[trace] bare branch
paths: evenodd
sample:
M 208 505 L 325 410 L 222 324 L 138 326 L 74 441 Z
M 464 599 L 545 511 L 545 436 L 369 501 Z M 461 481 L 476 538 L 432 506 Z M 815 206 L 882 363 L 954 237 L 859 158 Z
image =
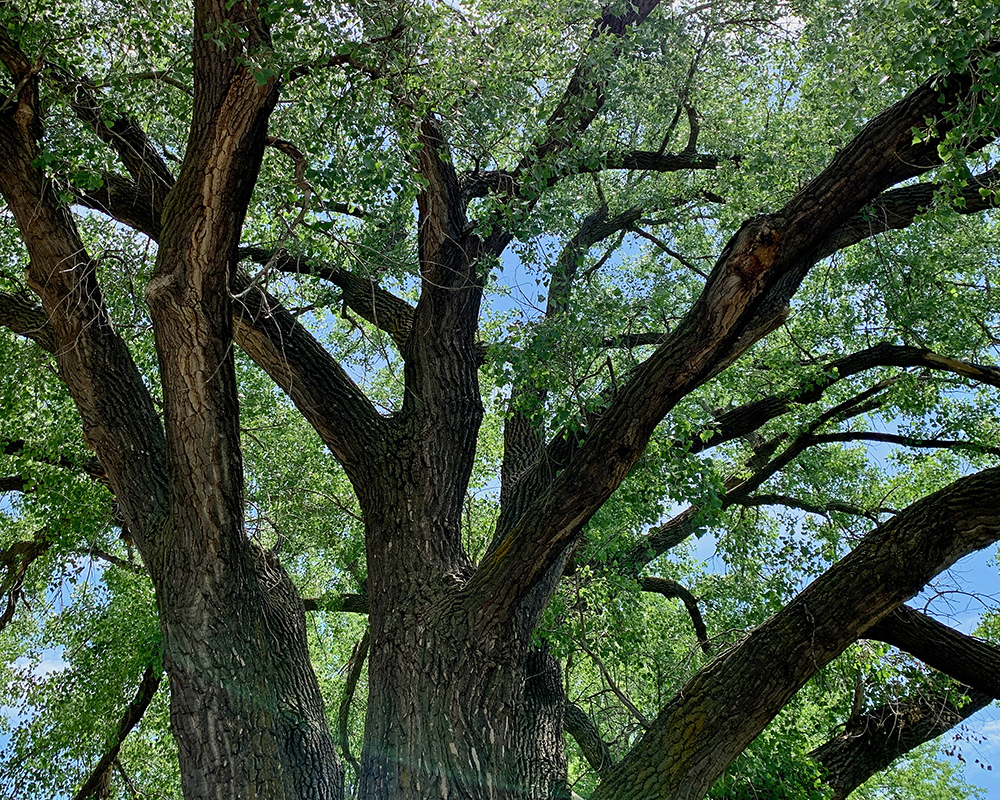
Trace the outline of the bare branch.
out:
M 339 745 L 345 760 L 349 762 L 359 778 L 361 774 L 361 766 L 351 752 L 349 730 L 350 708 L 353 698 L 368 652 L 370 640 L 370 629 L 366 629 L 365 633 L 355 646 L 349 661 L 343 696 L 338 711 L 338 733 Z

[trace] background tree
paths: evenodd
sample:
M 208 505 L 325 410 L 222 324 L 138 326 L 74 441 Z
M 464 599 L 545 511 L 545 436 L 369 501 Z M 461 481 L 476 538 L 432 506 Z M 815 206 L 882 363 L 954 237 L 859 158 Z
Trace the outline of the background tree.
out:
M 89 1 L 55 6 L 1 2 L 3 255 L 4 397 L 3 680 L 19 705 L 4 758 L 4 788 L 18 796 L 184 791 L 185 797 L 565 798 L 573 791 L 597 798 L 842 797 L 901 757 L 926 765 L 927 743 L 997 697 L 992 611 L 975 639 L 903 604 L 943 570 L 999 537 L 995 281 L 996 9 L 989 3 L 747 2 L 593 5 L 212 2 L 148 7 Z M 688 542 L 711 530 L 728 569 L 708 571 Z M 960 791 L 949 773 L 903 786 Z M 62 661 L 53 673 L 40 666 L 54 649 Z

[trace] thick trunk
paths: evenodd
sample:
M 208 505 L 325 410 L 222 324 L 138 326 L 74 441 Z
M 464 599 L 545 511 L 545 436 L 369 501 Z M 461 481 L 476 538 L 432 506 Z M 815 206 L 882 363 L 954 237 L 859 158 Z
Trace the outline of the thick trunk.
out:
M 321 696 L 310 666 L 302 607 L 296 591 L 274 558 L 266 554 L 249 552 L 227 582 L 231 590 L 223 596 L 201 594 L 197 587 L 188 595 L 197 605 L 182 607 L 161 602 L 164 637 L 164 663 L 170 677 L 172 726 L 178 743 L 185 798 L 283 798 L 331 800 L 342 797 L 343 775 L 328 729 Z
M 399 604 L 380 622 L 373 621 L 372 651 L 369 666 L 369 700 L 359 796 L 365 800 L 434 800 L 461 798 L 472 800 L 556 800 L 569 797 L 562 737 L 562 701 L 557 663 L 544 651 L 526 651 L 514 636 L 470 629 L 470 620 L 450 600 L 447 588 L 435 598 L 415 596 Z

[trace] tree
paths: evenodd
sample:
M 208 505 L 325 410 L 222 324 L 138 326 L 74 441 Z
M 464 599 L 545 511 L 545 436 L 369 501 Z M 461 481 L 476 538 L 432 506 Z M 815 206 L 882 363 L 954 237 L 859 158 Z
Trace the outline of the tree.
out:
M 568 798 L 567 730 L 575 772 L 589 761 L 591 798 L 737 796 L 762 775 L 740 772 L 740 756 L 791 703 L 846 726 L 838 736 L 818 728 L 770 757 L 772 784 L 838 797 L 996 697 L 997 651 L 903 605 L 942 570 L 999 538 L 997 456 L 993 216 L 997 82 L 995 8 L 988 3 L 736 2 L 552 6 L 215 2 L 147 8 L 86 0 L 53 8 L 3 1 L 0 50 L 6 81 L 0 120 L 0 189 L 7 208 L 0 320 L 7 329 L 4 437 L 11 531 L 3 555 L 9 654 L 33 637 L 20 601 L 65 584 L 86 554 L 103 562 L 99 590 L 58 619 L 90 708 L 70 711 L 67 691 L 47 685 L 46 703 L 98 734 L 100 758 L 61 773 L 84 798 L 139 779 L 126 743 L 167 678 L 171 733 L 185 797 L 341 798 L 346 785 L 361 798 Z M 349 662 L 335 738 L 310 643 L 305 610 L 317 618 L 362 611 L 369 626 Z M 730 562 L 758 565 L 734 579 L 700 573 L 681 545 L 706 528 L 727 532 Z M 645 622 L 667 637 L 651 664 L 673 652 L 672 674 L 629 677 L 616 626 L 637 646 Z M 45 717 L 28 720 L 10 763 L 20 769 L 45 739 Z M 512 253 L 532 277 L 532 313 L 503 322 L 518 293 Z M 367 700 L 360 754 L 350 739 L 351 702 L 366 667 Z M 874 680 L 899 659 L 892 644 L 962 683 L 913 670 Z M 907 448 L 890 470 L 860 460 L 868 442 Z M 713 633 L 739 625 L 745 637 L 714 642 L 699 607 L 707 603 Z M 579 687 L 606 684 L 615 707 L 609 712 L 606 696 L 582 705 Z M 680 656 L 692 622 L 703 656 Z M 682 600 L 690 624 L 650 594 Z M 87 669 L 117 678 L 87 686 Z

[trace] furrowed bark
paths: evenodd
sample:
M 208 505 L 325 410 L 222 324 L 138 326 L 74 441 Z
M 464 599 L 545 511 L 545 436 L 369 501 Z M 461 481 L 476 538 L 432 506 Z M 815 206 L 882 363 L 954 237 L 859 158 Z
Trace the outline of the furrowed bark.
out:
M 654 428 L 679 399 L 736 361 L 750 346 L 783 320 L 787 304 L 816 257 L 823 232 L 836 229 L 887 188 L 938 164 L 937 139 L 914 142 L 913 130 L 970 100 L 971 75 L 952 75 L 933 78 L 871 120 L 845 149 L 778 213 L 748 220 L 722 253 L 701 295 L 680 325 L 642 366 L 597 422 L 568 465 L 480 567 L 468 590 L 468 605 L 491 610 L 514 605 L 577 537 L 588 519 L 621 483 L 645 448 Z M 942 122 L 938 135 L 948 127 Z
M 194 110 L 186 155 L 176 182 L 165 203 L 156 266 L 145 292 L 152 316 L 164 396 L 172 534 L 166 570 L 151 572 L 159 601 L 165 665 L 171 685 L 171 722 L 179 747 L 184 794 L 193 797 L 339 798 L 343 793 L 343 776 L 310 662 L 301 599 L 275 557 L 253 549 L 243 530 L 243 480 L 233 348 L 233 311 L 229 277 L 236 264 L 238 239 L 267 141 L 267 120 L 278 96 L 275 80 L 259 83 L 245 55 L 270 43 L 256 3 L 201 1 L 194 6 Z
M 851 722 L 844 733 L 811 752 L 810 756 L 822 766 L 826 772 L 825 781 L 832 790 L 831 800 L 844 800 L 861 784 L 918 746 L 942 735 L 987 705 L 994 699 L 991 695 L 965 687 L 946 694 L 920 695 L 881 705 Z
M 791 696 L 819 669 L 920 589 L 930 578 L 963 556 L 1000 539 L 1000 516 L 994 499 L 1000 487 L 1000 470 L 993 469 L 962 479 L 914 504 L 864 538 L 858 547 L 820 577 L 770 620 L 757 628 L 748 638 L 695 675 L 657 717 L 649 731 L 597 789 L 592 800 L 647 798 L 696 800 L 705 794 L 720 774 L 781 709 Z

